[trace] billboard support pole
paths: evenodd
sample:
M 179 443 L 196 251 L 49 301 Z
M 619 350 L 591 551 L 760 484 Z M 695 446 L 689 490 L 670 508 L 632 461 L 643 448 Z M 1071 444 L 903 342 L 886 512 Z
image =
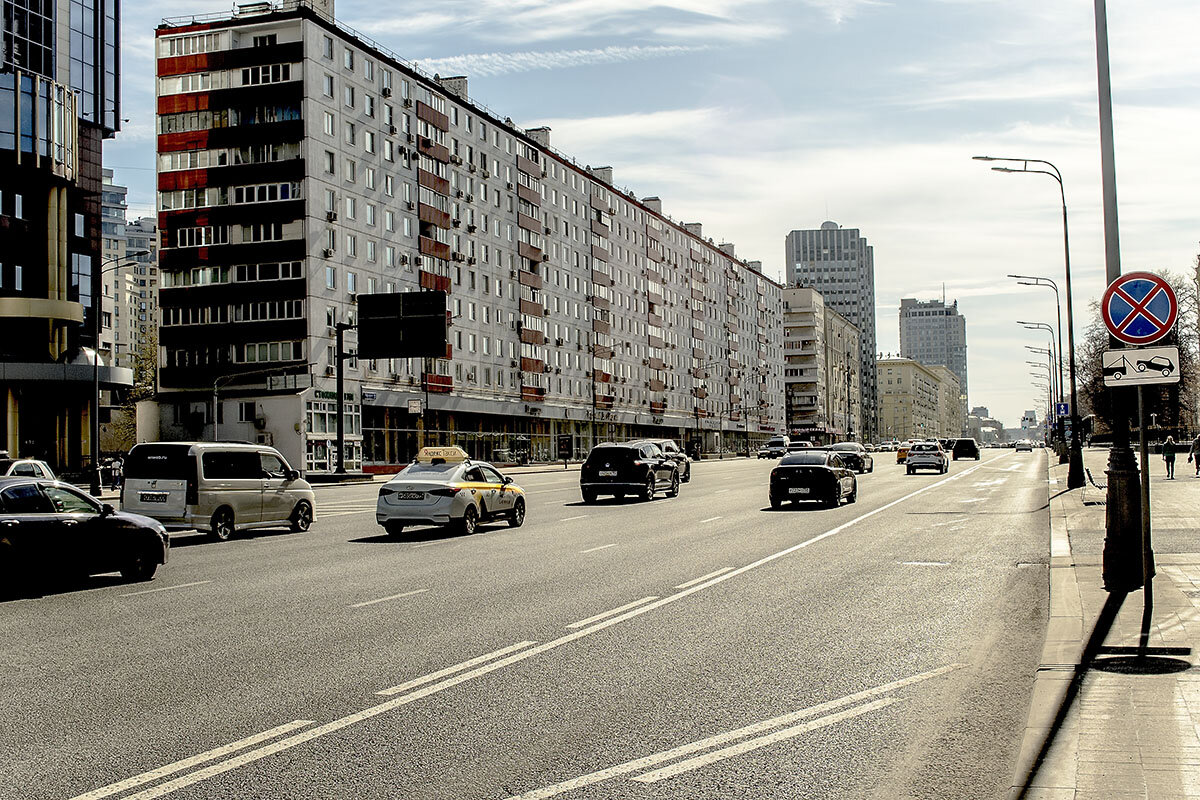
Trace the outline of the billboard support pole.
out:
M 335 324 L 336 342 L 336 445 L 335 474 L 342 474 L 346 473 L 344 460 L 345 452 L 344 408 L 344 362 L 347 357 L 344 351 L 344 332 L 357 326 L 347 323 L 339 322 Z

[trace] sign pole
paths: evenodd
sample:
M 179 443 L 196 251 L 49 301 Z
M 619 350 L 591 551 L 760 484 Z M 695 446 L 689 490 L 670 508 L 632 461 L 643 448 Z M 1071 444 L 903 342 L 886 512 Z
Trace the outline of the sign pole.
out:
M 1142 573 L 1144 606 L 1141 633 L 1139 641 L 1139 657 L 1144 657 L 1148 643 L 1150 624 L 1153 611 L 1153 595 L 1152 582 L 1155 572 L 1151 535 L 1150 480 L 1146 434 L 1146 417 L 1144 405 L 1144 386 L 1137 387 L 1137 403 L 1139 423 L 1139 442 L 1141 478 L 1140 485 L 1141 507 L 1142 561 Z
M 356 326 L 347 323 L 339 322 L 335 324 L 336 346 L 336 430 L 336 445 L 337 449 L 334 473 L 339 474 L 345 474 L 344 457 L 345 453 L 344 408 L 344 363 L 346 356 L 344 349 L 344 332 Z

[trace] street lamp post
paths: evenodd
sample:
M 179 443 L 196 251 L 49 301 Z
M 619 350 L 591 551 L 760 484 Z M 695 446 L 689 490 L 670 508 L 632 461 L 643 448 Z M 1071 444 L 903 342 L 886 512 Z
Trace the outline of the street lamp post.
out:
M 94 338 L 92 399 L 94 403 L 94 412 L 91 416 L 90 430 L 92 463 L 89 489 L 92 496 L 98 496 L 101 490 L 100 479 L 100 463 L 99 459 L 100 449 L 100 424 L 99 419 L 101 400 L 99 380 L 100 338 L 103 294 L 103 281 L 101 281 L 100 291 L 95 293 L 93 301 L 93 332 Z M 150 250 L 137 250 L 121 256 L 102 260 L 96 277 L 136 264 L 135 261 L 125 261 L 149 254 Z M 105 269 L 104 264 L 113 264 Z
M 1046 323 L 1041 323 L 1018 321 L 1019 324 L 1028 329 L 1035 330 L 1042 330 L 1047 331 L 1050 335 L 1049 341 L 1051 362 L 1057 360 L 1061 360 L 1061 352 L 1055 351 L 1054 333 L 1053 328 Z M 1060 384 L 1058 395 L 1058 399 L 1061 403 L 1063 399 L 1062 394 L 1062 388 Z
M 1067 208 L 1065 200 L 1065 189 L 1061 171 L 1051 162 L 1039 159 L 1003 158 L 976 155 L 975 160 L 994 162 L 1020 163 L 1022 168 L 992 167 L 994 171 L 1010 173 L 1025 173 L 1049 175 L 1059 186 L 1062 211 L 1064 246 L 1065 280 L 1065 290 L 1067 302 L 1067 322 L 1069 357 L 1071 437 L 1067 483 L 1069 489 L 1081 488 L 1085 483 L 1079 430 L 1080 424 L 1078 415 L 1072 292 Z M 1044 165 L 1048 169 L 1030 169 L 1031 164 Z
M 1058 372 L 1059 402 L 1063 401 L 1063 390 L 1064 382 L 1062 356 L 1063 351 L 1062 332 L 1062 321 L 1061 302 L 1058 285 L 1051 279 L 1039 276 L 1030 276 L 1010 274 L 1008 277 L 1016 279 L 1019 285 L 1050 287 L 1054 292 L 1056 297 L 1057 337 L 1058 359 Z

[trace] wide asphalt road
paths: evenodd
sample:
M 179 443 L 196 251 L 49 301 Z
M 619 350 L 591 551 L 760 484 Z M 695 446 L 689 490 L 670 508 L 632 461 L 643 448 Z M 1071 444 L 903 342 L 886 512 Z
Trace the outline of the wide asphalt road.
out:
M 361 798 L 471 800 L 487 798 L 1003 798 L 1024 725 L 1047 615 L 1048 514 L 1045 453 L 987 450 L 981 462 L 953 462 L 949 475 L 906 475 L 890 453 L 879 454 L 875 473 L 860 476 L 858 502 L 835 509 L 768 509 L 766 487 L 771 461 L 704 462 L 676 499 L 581 504 L 575 472 L 524 475 L 530 510 L 524 528 L 490 525 L 468 538 L 415 528 L 402 542 L 385 538 L 372 517 L 377 485 L 319 488 L 316 523 L 308 534 L 262 532 L 222 544 L 190 535 L 173 538 L 171 560 L 151 583 L 128 584 L 116 576 L 95 577 L 84 587 L 0 605 L 0 798 Z

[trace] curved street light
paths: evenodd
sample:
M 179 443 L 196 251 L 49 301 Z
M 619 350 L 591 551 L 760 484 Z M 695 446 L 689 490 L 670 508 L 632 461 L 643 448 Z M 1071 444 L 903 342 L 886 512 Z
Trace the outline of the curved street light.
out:
M 1062 356 L 1063 352 L 1061 303 L 1058 286 L 1055 281 L 1046 277 L 1009 274 L 1008 277 L 1016 279 L 1019 285 L 1030 286 L 1040 286 L 1050 288 L 1054 291 L 1056 300 L 1056 313 L 1057 323 L 1056 327 L 1057 343 L 1057 361 L 1059 396 L 1059 400 L 1062 400 L 1064 381 Z

